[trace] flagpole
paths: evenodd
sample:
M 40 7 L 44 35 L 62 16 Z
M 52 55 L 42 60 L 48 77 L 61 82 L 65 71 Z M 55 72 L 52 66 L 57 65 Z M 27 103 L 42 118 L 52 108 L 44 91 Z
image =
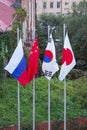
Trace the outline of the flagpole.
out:
M 20 130 L 20 86 L 18 81 L 17 80 L 18 86 L 18 130 Z M 19 41 L 19 28 L 17 28 L 17 44 Z
M 32 0 L 32 8 L 31 6 L 32 10 L 32 40 L 34 43 L 36 29 L 36 13 L 35 15 L 36 11 L 36 0 Z M 34 75 L 33 82 L 33 130 L 35 130 L 35 77 Z
M 64 80 L 64 130 L 66 130 L 66 77 Z M 63 27 L 64 31 L 63 29 L 64 33 L 64 41 L 65 39 L 65 29 L 66 27 L 64 23 Z
M 50 80 L 48 80 L 48 130 L 50 130 Z M 49 39 L 50 31 L 50 26 L 48 26 L 48 37 Z
M 48 82 L 48 130 L 50 130 L 50 79 Z
M 17 80 L 18 84 L 18 130 L 20 130 L 20 86 L 18 81 Z
M 35 130 L 35 76 L 33 79 L 33 130 Z

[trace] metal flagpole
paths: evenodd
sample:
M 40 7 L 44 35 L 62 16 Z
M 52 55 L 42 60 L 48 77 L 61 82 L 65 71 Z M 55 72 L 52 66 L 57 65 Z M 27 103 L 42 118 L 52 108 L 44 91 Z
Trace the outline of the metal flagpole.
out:
M 66 130 L 66 77 L 64 80 L 64 130 Z M 64 35 L 64 41 L 65 39 L 65 29 L 66 27 L 64 23 L 63 27 Z
M 48 130 L 50 130 L 50 81 L 48 81 Z
M 50 130 L 50 79 L 48 82 L 48 130 Z M 49 38 L 50 30 L 50 26 L 48 26 L 48 40 Z
M 18 81 L 18 130 L 20 130 L 20 86 Z
M 18 130 L 20 130 L 20 86 L 18 81 L 17 80 L 18 86 Z M 17 44 L 19 41 L 19 28 L 17 28 Z
M 33 79 L 33 130 L 35 130 L 35 76 Z
M 35 31 L 36 27 L 36 16 L 35 18 L 36 14 L 35 16 L 36 11 L 35 13 L 35 7 L 36 1 L 34 0 L 32 0 L 32 41 L 34 41 L 35 37 L 35 33 L 36 29 Z M 33 130 L 35 130 L 35 76 L 33 79 Z

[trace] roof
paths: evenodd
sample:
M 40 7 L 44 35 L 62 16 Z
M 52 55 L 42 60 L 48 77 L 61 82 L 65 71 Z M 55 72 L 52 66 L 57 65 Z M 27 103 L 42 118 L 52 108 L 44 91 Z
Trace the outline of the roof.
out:
M 0 2 L 4 3 L 5 5 L 10 6 L 14 4 L 16 0 L 0 0 Z
M 12 5 L 12 2 L 15 0 L 4 0 L 0 0 L 0 30 L 4 31 L 8 28 L 11 29 L 10 22 L 11 24 L 13 17 L 14 12 L 15 14 L 15 9 L 14 9 L 9 5 Z M 6 5 L 5 3 L 7 1 Z M 2 3 L 2 1 L 3 1 L 3 2 Z

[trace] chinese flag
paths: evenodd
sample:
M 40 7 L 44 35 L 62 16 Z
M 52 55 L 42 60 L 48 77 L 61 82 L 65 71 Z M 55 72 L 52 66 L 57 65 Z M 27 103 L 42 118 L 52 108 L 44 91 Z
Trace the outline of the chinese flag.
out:
M 28 82 L 29 84 L 31 80 L 32 81 L 34 77 L 38 72 L 38 66 L 39 52 L 38 39 L 37 37 L 36 37 L 33 44 L 30 54 L 30 56 L 28 62 L 28 70 L 27 75 L 28 73 L 27 77 L 28 75 Z

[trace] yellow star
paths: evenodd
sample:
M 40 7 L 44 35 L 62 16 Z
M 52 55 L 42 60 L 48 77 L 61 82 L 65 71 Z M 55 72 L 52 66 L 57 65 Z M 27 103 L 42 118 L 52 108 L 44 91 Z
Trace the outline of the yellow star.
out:
M 35 54 L 37 51 L 38 50 L 35 50 Z

